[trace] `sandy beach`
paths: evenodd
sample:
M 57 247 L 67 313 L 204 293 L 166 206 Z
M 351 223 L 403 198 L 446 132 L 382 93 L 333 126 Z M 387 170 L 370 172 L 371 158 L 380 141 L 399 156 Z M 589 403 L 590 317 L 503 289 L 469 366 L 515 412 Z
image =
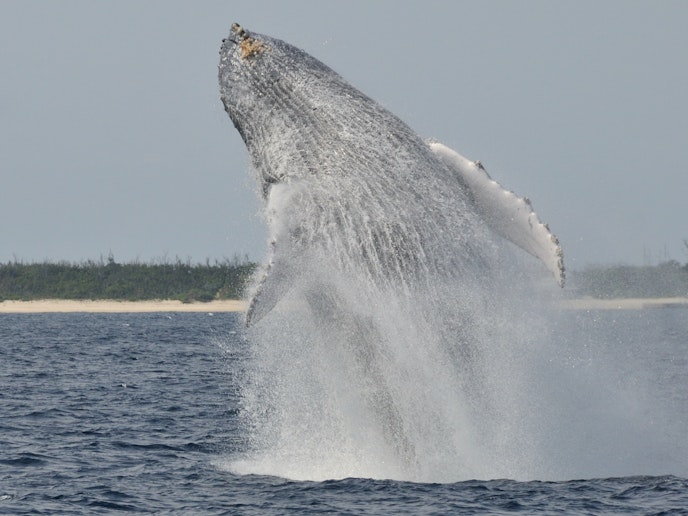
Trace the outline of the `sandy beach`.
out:
M 0 313 L 67 313 L 88 312 L 92 313 L 171 312 L 237 312 L 244 311 L 246 306 L 245 302 L 240 300 L 219 300 L 203 303 L 184 303 L 174 300 L 130 301 L 104 300 L 48 300 L 29 301 L 7 301 L 0 302 Z M 579 298 L 562 301 L 559 306 L 564 309 L 587 310 L 610 310 L 629 309 L 634 310 L 648 308 L 688 308 L 688 298 L 642 298 L 608 299 Z
M 245 302 L 238 300 L 218 300 L 209 302 L 185 303 L 175 300 L 129 301 L 105 300 L 56 300 L 17 301 L 7 301 L 0 302 L 0 313 L 75 313 L 79 312 L 100 313 L 155 312 L 236 312 L 245 310 Z
M 688 298 L 679 297 L 677 298 L 634 298 L 602 299 L 586 298 L 572 299 L 561 302 L 560 307 L 567 309 L 590 310 L 618 310 L 623 309 L 632 310 L 636 310 L 648 308 L 688 308 Z

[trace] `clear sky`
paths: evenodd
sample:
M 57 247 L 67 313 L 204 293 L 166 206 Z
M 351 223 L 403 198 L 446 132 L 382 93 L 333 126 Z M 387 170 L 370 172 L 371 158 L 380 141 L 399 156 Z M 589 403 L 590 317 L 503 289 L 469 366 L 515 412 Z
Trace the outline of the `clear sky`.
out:
M 688 13 L 687 1 L 388 1 L 180 1 L 176 0 L 58 1 L 0 0 L 0 262 L 97 259 L 111 252 L 117 261 L 166 259 L 200 260 L 247 255 L 255 261 L 264 258 L 267 233 L 258 215 L 260 203 L 249 173 L 249 156 L 218 99 L 217 68 L 219 47 L 232 22 L 288 41 L 313 54 L 406 121 L 421 135 L 435 138 L 472 159 L 480 159 L 491 175 L 506 187 L 530 198 L 541 219 L 560 237 L 569 269 L 596 263 L 656 263 L 665 259 L 688 260 L 683 238 L 688 238 Z

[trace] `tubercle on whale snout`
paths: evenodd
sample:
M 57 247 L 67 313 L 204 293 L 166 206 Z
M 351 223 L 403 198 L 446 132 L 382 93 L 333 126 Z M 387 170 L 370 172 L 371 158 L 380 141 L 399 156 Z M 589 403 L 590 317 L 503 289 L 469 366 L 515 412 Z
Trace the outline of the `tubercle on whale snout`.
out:
M 241 59 L 246 60 L 264 52 L 264 51 L 270 49 L 263 42 L 255 38 L 251 37 L 243 27 L 237 23 L 233 23 L 231 28 L 230 38 L 223 39 L 223 43 L 229 41 L 238 45 L 241 52 Z M 238 41 L 231 37 L 234 33 L 238 39 Z
M 241 25 L 235 22 L 231 25 L 231 30 L 234 31 L 241 40 L 248 38 L 250 37 L 248 35 Z

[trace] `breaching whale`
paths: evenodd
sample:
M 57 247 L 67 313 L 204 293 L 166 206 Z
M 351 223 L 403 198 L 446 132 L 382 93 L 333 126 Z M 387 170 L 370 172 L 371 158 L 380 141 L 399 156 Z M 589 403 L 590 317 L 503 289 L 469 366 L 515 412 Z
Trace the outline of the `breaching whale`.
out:
M 345 81 L 340 75 L 307 53 L 283 41 L 251 32 L 234 23 L 220 50 L 219 79 L 222 103 L 247 146 L 265 201 L 270 231 L 269 258 L 257 274 L 246 318 L 247 325 L 261 320 L 288 293 L 295 283 L 316 274 L 317 267 L 301 267 L 304 260 L 314 265 L 324 260 L 344 277 L 361 278 L 376 289 L 412 292 L 459 280 L 468 271 L 488 271 L 497 264 L 489 235 L 501 237 L 541 260 L 562 287 L 564 282 L 563 254 L 557 239 L 538 218 L 527 199 L 519 197 L 490 178 L 480 162 L 471 161 L 441 143 L 422 139 L 395 115 Z

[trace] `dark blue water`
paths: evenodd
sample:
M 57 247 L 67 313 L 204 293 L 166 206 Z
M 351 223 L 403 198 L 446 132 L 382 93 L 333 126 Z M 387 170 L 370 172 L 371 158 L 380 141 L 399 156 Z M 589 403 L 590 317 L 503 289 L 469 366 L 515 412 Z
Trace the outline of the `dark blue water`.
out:
M 239 377 L 249 353 L 237 314 L 62 314 L 0 315 L 0 514 L 92 514 L 124 511 L 152 513 L 223 514 L 333 513 L 338 514 L 555 513 L 688 514 L 687 457 L 673 457 L 665 473 L 637 470 L 629 477 L 553 481 L 474 480 L 448 484 L 425 484 L 386 480 L 350 479 L 315 482 L 296 482 L 269 476 L 231 474 L 220 464 L 246 451 L 250 436 L 241 428 L 239 413 Z M 556 330 L 564 336 L 586 333 L 588 338 L 563 342 L 562 358 L 574 368 L 595 360 L 620 363 L 619 376 L 636 373 L 643 378 L 655 378 L 646 394 L 649 408 L 656 402 L 669 409 L 658 413 L 649 409 L 659 442 L 676 443 L 675 454 L 685 453 L 682 429 L 688 418 L 688 311 L 675 309 L 614 312 L 569 312 Z

